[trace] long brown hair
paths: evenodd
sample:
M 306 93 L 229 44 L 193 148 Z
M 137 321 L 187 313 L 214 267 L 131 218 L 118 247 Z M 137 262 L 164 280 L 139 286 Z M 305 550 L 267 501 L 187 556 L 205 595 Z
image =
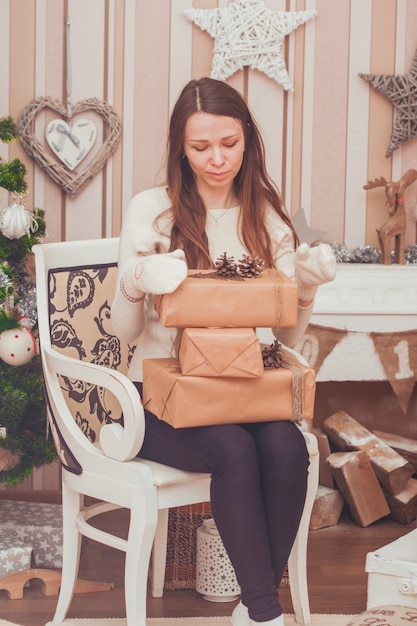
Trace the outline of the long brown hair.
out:
M 267 207 L 271 207 L 292 230 L 294 235 L 294 247 L 298 242 L 298 238 L 282 203 L 279 191 L 267 172 L 265 162 L 265 148 L 261 134 L 243 97 L 233 88 L 225 82 L 209 78 L 202 78 L 198 80 L 191 80 L 183 89 L 174 107 L 170 121 L 167 151 L 167 179 L 168 191 L 172 206 L 173 223 L 170 249 L 182 248 L 185 252 L 187 263 L 190 268 L 206 268 L 214 266 L 209 254 L 207 237 L 205 232 L 206 220 L 206 209 L 198 192 L 194 174 L 183 154 L 184 139 L 186 122 L 193 113 L 200 112 L 230 117 L 240 121 L 244 133 L 245 147 L 244 159 L 240 170 L 234 181 L 234 192 L 240 204 L 240 220 L 239 224 L 243 244 L 248 252 L 264 260 L 267 267 L 273 267 L 272 243 L 266 227 L 266 215 Z

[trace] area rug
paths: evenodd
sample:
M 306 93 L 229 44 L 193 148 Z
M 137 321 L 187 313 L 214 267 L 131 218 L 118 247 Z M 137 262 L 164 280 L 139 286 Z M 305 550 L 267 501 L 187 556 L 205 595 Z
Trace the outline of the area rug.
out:
M 225 617 L 199 617 L 177 618 L 153 618 L 147 619 L 147 626 L 230 626 L 230 616 Z M 69 619 L 62 623 L 66 626 L 126 626 L 126 619 L 103 619 L 99 620 L 87 619 Z M 347 615 L 312 615 L 311 626 L 346 626 L 353 616 Z M 285 620 L 285 626 L 293 626 L 297 624 L 294 619 L 294 615 L 286 615 Z M 45 626 L 55 626 L 51 622 Z M 4 625 L 0 621 L 0 626 Z
M 230 626 L 230 617 L 191 617 L 187 618 L 151 618 L 147 620 L 147 626 Z M 69 619 L 62 623 L 66 626 L 126 626 L 126 619 Z M 318 615 L 312 615 L 311 626 L 346 626 L 352 618 L 352 615 Z M 286 626 L 294 626 L 297 624 L 294 619 L 294 615 L 286 615 L 285 620 Z M 20 625 L 0 619 L 0 626 L 18 626 Z M 47 626 L 54 626 L 52 622 L 48 622 Z

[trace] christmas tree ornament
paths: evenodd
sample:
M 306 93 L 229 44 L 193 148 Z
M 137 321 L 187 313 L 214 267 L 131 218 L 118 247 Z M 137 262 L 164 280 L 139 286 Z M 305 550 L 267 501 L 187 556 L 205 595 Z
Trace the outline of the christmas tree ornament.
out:
M 5 300 L 13 291 L 13 284 L 11 279 L 9 275 L 4 271 L 5 267 L 0 267 L 0 292 L 1 300 Z
M 0 471 L 3 472 L 9 471 L 17 467 L 20 462 L 20 457 L 11 451 L 4 448 L 0 447 Z
M 399 146 L 417 137 L 417 50 L 416 52 L 409 73 L 405 75 L 376 75 L 359 73 L 359 77 L 367 82 L 380 93 L 391 101 L 396 110 L 395 122 L 393 127 L 389 144 L 386 154 L 387 159 Z
M 184 15 L 215 39 L 211 73 L 211 78 L 225 80 L 246 66 L 259 70 L 283 86 L 285 90 L 293 91 L 293 85 L 287 70 L 283 50 L 284 38 L 301 25 L 317 15 L 317 11 L 312 10 L 288 12 L 282 11 L 274 11 L 265 6 L 264 0 L 235 0 L 226 7 L 210 9 L 190 8 L 183 11 Z
M 0 211 L 0 232 L 6 237 L 10 239 L 18 239 L 25 235 L 29 235 L 38 229 L 38 224 L 33 215 L 26 207 L 21 200 L 21 197 L 14 195 L 14 200 L 11 205 L 5 208 Z
M 28 328 L 32 329 L 35 325 L 38 317 L 37 312 L 36 289 L 33 283 L 29 282 L 23 285 L 22 294 L 19 298 L 17 306 L 18 312 L 20 316 L 26 320 L 26 324 Z
M 69 33 L 70 25 L 68 16 L 66 22 L 66 101 L 63 105 L 59 100 L 49 97 L 41 97 L 34 100 L 25 107 L 19 116 L 18 127 L 22 145 L 27 152 L 46 173 L 67 193 L 73 197 L 99 173 L 116 149 L 121 136 L 121 125 L 119 116 L 107 103 L 97 98 L 89 98 L 73 104 L 70 100 L 71 90 L 71 62 Z M 48 109 L 59 115 L 47 124 L 45 140 L 47 145 L 43 145 L 36 135 L 36 121 L 40 113 Z M 80 165 L 91 152 L 96 140 L 97 134 L 96 124 L 90 118 L 78 116 L 87 111 L 103 124 L 102 134 L 105 139 L 101 148 L 97 150 L 85 164 L 83 169 Z
M 6 330 L 0 333 L 0 358 L 9 365 L 16 366 L 20 366 L 29 362 L 37 352 L 35 339 L 31 331 L 26 326 L 22 326 L 19 328 Z

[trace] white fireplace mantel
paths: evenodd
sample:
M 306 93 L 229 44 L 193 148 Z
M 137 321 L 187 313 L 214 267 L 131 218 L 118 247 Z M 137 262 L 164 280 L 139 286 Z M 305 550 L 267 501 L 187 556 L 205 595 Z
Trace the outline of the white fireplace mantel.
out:
M 352 330 L 377 331 L 417 329 L 417 265 L 338 264 L 336 278 L 331 282 L 319 287 L 315 301 L 313 316 L 314 323 Z
M 386 376 L 379 358 L 375 351 L 369 332 L 400 332 L 410 330 L 417 330 L 417 265 L 339 264 L 335 280 L 330 283 L 320 286 L 317 293 L 311 323 L 349 331 L 326 359 L 317 375 L 317 381 L 358 380 L 386 380 Z

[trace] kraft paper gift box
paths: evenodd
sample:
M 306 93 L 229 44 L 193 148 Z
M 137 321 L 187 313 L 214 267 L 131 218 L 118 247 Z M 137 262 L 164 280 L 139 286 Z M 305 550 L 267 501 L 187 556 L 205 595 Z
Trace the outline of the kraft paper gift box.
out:
M 279 328 L 284 327 L 293 327 L 297 324 L 298 306 L 298 288 L 295 282 L 278 270 L 266 269 L 258 277 L 237 279 L 219 278 L 213 270 L 189 270 L 187 277 L 174 293 L 155 296 L 155 306 L 162 324 L 168 327 L 238 327 L 242 328 L 263 327 Z
M 261 347 L 257 335 L 253 329 L 228 328 L 224 329 L 198 328 L 185 328 L 181 334 L 181 341 L 178 356 L 182 374 L 187 375 L 213 377 L 236 377 L 251 378 L 263 376 L 264 370 Z
M 27 546 L 31 546 L 33 553 L 33 559 L 35 567 L 62 568 L 62 506 L 58 504 L 41 503 L 0 500 L 0 531 L 9 532 L 13 530 L 17 538 Z
M 189 376 L 182 376 L 178 360 L 168 359 L 144 359 L 143 364 L 143 403 L 145 408 L 176 428 L 229 423 L 241 423 L 259 421 L 292 420 L 312 419 L 313 415 L 315 388 L 315 371 L 305 365 L 293 365 L 289 368 L 265 369 L 264 374 L 261 378 L 232 378 Z
M 31 565 L 32 547 L 18 538 L 18 532 L 11 528 L 6 530 L 0 530 L 0 577 L 8 575 L 13 573 L 30 569 Z

